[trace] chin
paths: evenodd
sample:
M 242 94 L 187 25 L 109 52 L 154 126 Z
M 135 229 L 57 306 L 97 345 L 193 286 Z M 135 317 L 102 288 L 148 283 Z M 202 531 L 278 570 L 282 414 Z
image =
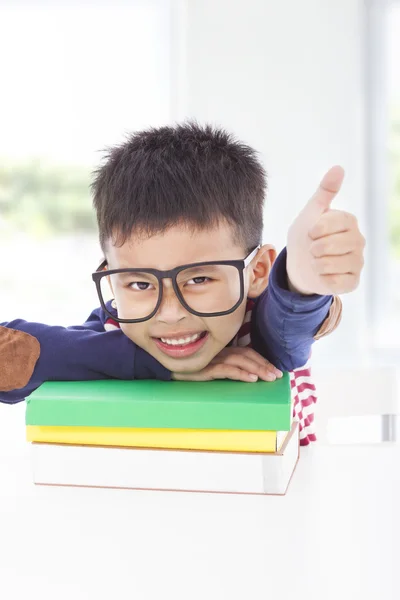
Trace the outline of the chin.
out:
M 163 366 L 172 372 L 183 373 L 198 372 L 205 368 L 210 362 L 215 354 L 208 352 L 204 354 L 195 355 L 184 358 L 177 358 L 166 356 L 162 352 L 158 352 L 153 355 Z
M 184 359 L 176 359 L 169 357 L 162 357 L 156 359 L 168 369 L 173 372 L 180 373 L 184 373 L 197 372 L 202 370 L 208 365 L 212 358 L 207 358 L 191 357 Z

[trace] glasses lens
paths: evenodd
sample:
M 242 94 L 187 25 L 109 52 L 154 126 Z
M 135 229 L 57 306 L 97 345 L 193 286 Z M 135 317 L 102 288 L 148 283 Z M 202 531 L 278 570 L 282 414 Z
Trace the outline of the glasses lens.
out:
M 240 277 L 238 269 L 232 266 L 222 265 L 217 264 L 192 267 L 179 272 L 177 278 L 178 287 L 184 299 L 191 309 L 203 313 L 212 313 L 228 311 L 233 308 L 240 298 Z
M 105 303 L 114 297 L 118 306 L 118 317 L 124 319 L 138 319 L 145 318 L 153 312 L 157 303 L 159 292 L 158 280 L 155 276 L 145 272 L 138 271 L 136 272 L 125 272 L 113 274 L 107 277 L 102 277 L 100 281 L 101 294 Z

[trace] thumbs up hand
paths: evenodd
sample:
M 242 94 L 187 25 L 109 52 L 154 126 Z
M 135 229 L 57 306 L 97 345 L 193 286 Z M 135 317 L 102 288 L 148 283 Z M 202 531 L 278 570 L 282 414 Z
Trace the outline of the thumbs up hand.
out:
M 326 295 L 352 292 L 359 284 L 360 274 L 364 264 L 363 252 L 365 245 L 365 240 L 358 227 L 357 219 L 353 214 L 331 208 L 331 203 L 341 187 L 345 171 L 339 166 L 334 166 L 326 173 L 316 191 L 290 227 L 287 240 L 287 270 L 289 289 L 305 295 L 314 294 Z

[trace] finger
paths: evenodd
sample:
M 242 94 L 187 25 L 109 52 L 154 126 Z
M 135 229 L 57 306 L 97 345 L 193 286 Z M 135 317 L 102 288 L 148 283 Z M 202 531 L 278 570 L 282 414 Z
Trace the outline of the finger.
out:
M 249 373 L 253 374 L 262 379 L 266 381 L 276 381 L 277 376 L 271 369 L 272 365 L 268 364 L 266 365 L 256 362 L 243 354 L 230 354 L 223 359 L 223 364 L 232 366 L 237 367 Z M 221 364 L 216 361 L 215 364 Z
M 229 364 L 217 364 L 219 365 L 214 365 L 208 369 L 204 370 L 208 372 L 205 376 L 208 378 L 205 380 L 224 379 L 238 380 L 242 381 L 251 382 L 257 381 L 257 375 L 253 373 L 247 371 L 237 366 Z
M 257 381 L 257 376 L 232 365 L 223 364 L 219 363 L 211 366 L 210 365 L 198 372 L 178 373 L 173 373 L 172 379 L 180 381 L 209 381 L 217 379 L 230 379 L 248 381 Z
M 360 272 L 355 274 L 342 274 L 326 275 L 322 275 L 321 278 L 324 284 L 329 291 L 328 293 L 340 294 L 352 292 L 358 287 L 360 279 Z
M 242 356 L 238 356 L 238 362 L 236 363 L 240 368 L 245 370 L 250 373 L 254 374 L 261 379 L 267 381 L 275 381 L 277 377 L 281 377 L 283 375 L 277 375 L 275 367 L 270 363 L 264 364 Z
M 242 348 L 239 347 L 231 350 L 236 350 L 240 356 L 246 356 L 251 360 L 262 366 L 266 367 L 268 370 L 276 375 L 276 377 L 281 378 L 283 375 L 282 371 L 277 368 L 269 361 L 256 351 L 254 349 L 246 347 Z
M 282 377 L 283 374 L 281 370 L 277 368 L 269 361 L 265 358 L 259 353 L 255 350 L 251 348 L 246 348 L 247 353 L 250 358 L 260 364 L 261 366 L 264 365 L 270 370 L 274 373 L 275 373 L 277 377 Z
M 354 251 L 361 251 L 365 246 L 365 239 L 360 232 L 346 231 L 347 232 L 338 233 L 326 236 L 315 240 L 311 243 L 310 250 L 311 254 L 316 258 L 319 258 L 325 256 L 344 255 Z
M 244 348 L 235 353 L 231 353 L 224 358 L 224 363 L 235 365 L 257 375 L 261 378 L 267 381 L 274 381 L 277 377 L 282 378 L 282 372 L 256 352 L 257 351 L 248 352 L 252 349 Z
M 196 372 L 190 373 L 185 373 L 173 372 L 171 377 L 173 380 L 180 381 L 204 381 L 209 380 L 203 369 L 203 371 Z
M 328 170 L 322 179 L 316 191 L 309 201 L 306 206 L 306 211 L 310 213 L 310 218 L 319 214 L 323 214 L 330 206 L 332 201 L 340 190 L 344 177 L 344 171 L 341 166 L 337 165 Z
M 320 216 L 317 222 L 313 225 L 309 231 L 309 237 L 314 240 L 321 238 L 326 236 L 353 230 L 358 230 L 358 225 L 357 218 L 351 213 L 333 209 Z
M 342 256 L 324 256 L 320 258 L 313 258 L 313 265 L 315 272 L 321 275 L 331 275 L 354 274 L 358 274 L 361 270 L 364 264 L 364 259 L 362 255 L 354 252 L 352 252 Z

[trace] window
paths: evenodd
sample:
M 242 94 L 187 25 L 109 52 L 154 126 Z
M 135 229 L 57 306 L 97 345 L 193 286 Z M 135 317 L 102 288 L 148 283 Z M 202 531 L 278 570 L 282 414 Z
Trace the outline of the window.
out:
M 367 166 L 367 204 L 369 227 L 367 235 L 367 246 L 369 269 L 369 287 L 368 291 L 371 343 L 374 355 L 385 362 L 399 361 L 400 353 L 400 59 L 400 2 L 396 0 L 384 1 L 370 0 L 367 7 L 366 48 L 367 118 L 366 126 Z
M 70 325 L 83 323 L 92 309 L 99 305 L 91 275 L 98 265 L 101 257 L 89 187 L 91 170 L 101 161 L 103 149 L 122 140 L 127 132 L 168 122 L 170 114 L 169 23 L 169 3 L 165 0 L 152 1 L 122 0 L 107 4 L 99 2 L 86 6 L 75 4 L 38 2 L 0 4 L 0 54 L 8 59 L 2 61 L 2 88 L 0 120 L 0 254 L 2 258 L 0 273 L 0 322 L 20 318 L 53 324 Z

